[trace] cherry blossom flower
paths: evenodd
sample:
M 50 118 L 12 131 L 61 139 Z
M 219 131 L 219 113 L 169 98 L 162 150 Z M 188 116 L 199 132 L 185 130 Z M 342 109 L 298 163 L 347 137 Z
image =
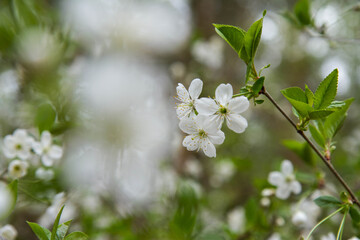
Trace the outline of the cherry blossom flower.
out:
M 227 222 L 231 231 L 235 233 L 242 233 L 245 229 L 245 225 L 246 221 L 245 212 L 244 208 L 240 207 L 238 207 L 234 209 L 227 214 Z
M 11 162 L 8 167 L 8 172 L 10 177 L 15 179 L 23 177 L 27 174 L 27 170 L 29 166 L 29 165 L 26 161 L 18 160 L 16 159 Z
M 8 224 L 0 228 L 0 239 L 9 240 L 15 240 L 17 236 L 17 231 L 12 225 Z
M 301 191 L 301 187 L 300 182 L 296 181 L 295 176 L 293 172 L 293 167 L 292 163 L 288 160 L 284 160 L 281 165 L 281 172 L 278 171 L 274 171 L 270 173 L 268 179 L 269 183 L 277 187 L 275 195 L 280 199 L 287 199 L 293 191 L 294 194 L 299 194 Z
M 63 154 L 63 150 L 62 147 L 55 145 L 52 144 L 52 139 L 51 135 L 48 131 L 44 131 L 41 135 L 41 141 L 39 142 L 34 142 L 32 146 L 32 147 L 36 154 L 40 155 L 42 163 L 46 166 L 51 166 L 53 165 L 55 160 L 57 160 L 61 158 Z
M 197 115 L 196 117 L 190 118 L 184 118 L 180 121 L 179 126 L 181 130 L 189 135 L 184 138 L 183 142 L 183 146 L 187 148 L 188 151 L 193 151 L 202 149 L 206 156 L 211 157 L 216 157 L 216 150 L 214 144 L 222 144 L 225 138 L 224 133 L 220 130 L 219 130 L 216 122 L 211 120 L 211 119 L 201 115 Z
M 9 210 L 11 206 L 13 199 L 12 195 L 9 189 L 5 183 L 1 182 L 0 183 L 0 217 L 3 217 Z
M 177 91 L 177 95 L 179 95 L 175 98 L 183 103 L 178 104 L 177 106 L 177 110 L 176 110 L 178 118 L 181 119 L 185 117 L 191 117 L 195 116 L 195 102 L 197 101 L 200 94 L 202 90 L 203 84 L 203 83 L 200 79 L 196 78 L 191 83 L 189 87 L 189 91 L 187 91 L 183 84 L 179 83 L 176 89 Z
M 14 135 L 6 135 L 4 139 L 3 152 L 5 156 L 6 157 L 10 159 L 17 157 L 23 160 L 24 160 L 28 159 L 31 155 L 31 147 L 34 141 L 33 137 L 28 136 L 27 131 L 23 129 L 18 129 L 12 134 Z
M 321 236 L 320 240 L 335 240 L 336 238 L 334 234 L 332 233 L 327 234 L 329 235 L 325 235 Z
M 249 102 L 247 98 L 243 96 L 233 98 L 233 87 L 229 84 L 220 84 L 217 88 L 215 94 L 215 99 L 207 98 L 202 98 L 196 101 L 196 109 L 200 115 L 211 116 L 211 119 L 217 122 L 220 127 L 226 118 L 227 127 L 237 133 L 241 133 L 244 132 L 248 125 L 247 120 L 239 114 L 247 110 L 249 106 Z
M 45 181 L 49 181 L 54 178 L 54 171 L 51 169 L 46 169 L 41 167 L 36 170 L 35 175 L 37 178 Z

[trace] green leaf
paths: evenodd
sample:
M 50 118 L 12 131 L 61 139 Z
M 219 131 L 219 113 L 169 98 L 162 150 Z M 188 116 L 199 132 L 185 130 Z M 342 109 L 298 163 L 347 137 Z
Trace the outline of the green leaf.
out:
M 254 101 L 256 102 L 255 103 L 257 104 L 261 104 L 265 101 L 261 99 L 258 99 Z
M 335 69 L 321 82 L 317 89 L 315 93 L 314 103 L 314 107 L 316 110 L 319 109 L 324 109 L 330 105 L 334 99 L 336 95 L 337 91 L 338 79 L 338 69 Z
M 48 103 L 47 103 L 40 105 L 37 110 L 35 118 L 35 124 L 38 128 L 40 132 L 44 131 L 45 130 L 50 130 L 52 127 L 55 121 L 56 117 L 56 113 L 52 105 Z
M 332 109 L 337 110 L 335 109 L 340 109 L 346 105 L 345 101 L 334 101 L 326 108 L 328 109 Z
M 56 234 L 58 239 L 61 240 L 64 238 L 67 232 L 72 221 L 73 220 L 70 220 L 58 226 L 58 228 Z
M 308 117 L 310 112 L 314 111 L 313 110 L 308 104 L 298 101 L 288 98 L 287 98 L 288 100 L 291 104 L 302 117 Z
M 297 87 L 291 87 L 289 88 L 288 88 L 281 90 L 281 92 L 288 100 L 289 98 L 291 99 L 305 103 L 308 103 L 307 98 L 304 91 L 301 88 Z
M 307 98 L 307 102 L 311 107 L 313 104 L 314 100 L 314 96 L 313 92 L 309 89 L 307 85 L 305 85 L 305 94 Z
M 259 44 L 261 37 L 263 22 L 263 18 L 261 18 L 252 24 L 252 25 L 248 30 L 245 35 L 244 39 L 245 43 L 244 44 L 246 52 L 249 58 L 249 59 L 253 60 L 256 53 L 257 48 Z
M 51 240 L 55 240 L 56 239 L 56 235 L 59 224 L 60 218 L 63 210 L 65 206 L 66 205 L 63 205 L 58 214 L 55 220 L 52 231 L 51 236 Z
M 18 191 L 18 180 L 16 180 L 18 179 L 14 180 L 10 183 L 9 183 L 8 187 L 12 195 L 13 202 L 9 210 L 9 215 L 12 212 L 15 207 L 17 201 Z
M 324 129 L 324 132 L 327 138 L 332 139 L 336 134 L 342 126 L 347 114 L 347 111 L 349 108 L 354 99 L 353 98 L 343 101 L 345 102 L 345 106 L 344 106 L 339 110 L 327 117 L 323 125 Z
M 295 3 L 294 12 L 296 17 L 299 22 L 300 23 L 305 26 L 311 24 L 310 7 L 310 5 L 309 0 L 298 0 L 296 4 Z
M 334 110 L 326 110 L 322 109 L 320 110 L 316 110 L 309 113 L 309 116 L 311 120 L 319 119 L 324 118 L 333 113 L 334 113 Z
M 252 87 L 253 93 L 256 95 L 258 95 L 263 86 L 265 78 L 266 77 L 261 77 L 257 80 L 256 80 Z
M 322 196 L 320 197 L 315 199 L 314 202 L 320 207 L 339 207 L 342 203 L 341 201 L 336 198 L 332 196 Z
M 325 139 L 315 126 L 311 125 L 310 124 L 309 129 L 311 134 L 313 138 L 317 143 L 318 144 L 323 148 L 325 148 L 326 141 Z
M 250 60 L 250 59 L 246 52 L 245 47 L 246 46 L 243 46 L 240 53 L 240 57 L 247 65 L 251 65 L 249 64 Z
M 27 222 L 28 224 L 39 239 L 40 240 L 49 240 L 51 235 L 50 231 L 47 229 L 43 227 L 36 223 L 31 222 Z
M 81 232 L 74 232 L 65 237 L 65 240 L 87 240 L 88 238 L 88 237 L 85 233 Z
M 218 35 L 222 37 L 238 54 L 239 56 L 241 55 L 241 51 L 243 47 L 244 43 L 244 37 L 246 32 L 240 28 L 231 25 L 213 24 Z
M 359 223 L 360 223 L 360 212 L 356 207 L 352 206 L 351 205 L 350 210 L 349 212 L 351 217 L 354 222 Z
M 296 140 L 285 140 L 281 143 L 283 143 L 283 145 L 296 154 L 306 163 L 311 166 L 315 166 L 315 159 L 311 148 L 308 143 L 304 142 L 300 142 Z

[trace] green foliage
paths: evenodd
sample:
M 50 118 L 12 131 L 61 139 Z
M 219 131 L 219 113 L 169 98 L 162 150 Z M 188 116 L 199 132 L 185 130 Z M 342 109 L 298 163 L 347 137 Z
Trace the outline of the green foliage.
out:
M 63 239 L 66 240 L 87 240 L 88 238 L 88 237 L 85 233 L 81 232 L 75 232 L 71 233 Z
M 244 41 L 244 37 L 246 32 L 242 29 L 241 28 L 229 25 L 215 24 L 213 24 L 215 28 L 216 33 L 224 39 L 238 54 L 240 58 L 241 54 L 241 50 L 243 49 Z
M 51 232 L 47 229 L 43 227 L 36 223 L 31 222 L 27 222 L 28 224 L 31 228 L 34 233 L 35 233 L 39 240 L 49 240 L 51 236 Z
M 314 202 L 320 207 L 338 207 L 343 204 L 342 203 L 342 202 L 336 198 L 332 196 L 322 196 L 320 197 L 315 199 Z
M 314 104 L 314 109 L 318 110 L 319 109 L 324 109 L 329 106 L 334 99 L 336 95 L 337 91 L 338 79 L 338 69 L 335 69 L 321 82 L 317 89 L 315 93 Z
M 311 125 L 310 124 L 309 129 L 311 134 L 313 138 L 316 142 L 317 144 L 323 148 L 325 148 L 326 142 L 325 138 L 324 137 L 315 126 Z
M 51 236 L 51 240 L 55 240 L 57 234 L 57 230 L 58 228 L 61 215 L 65 206 L 62 206 L 62 207 L 59 212 L 57 216 L 53 225 L 52 233 Z
M 308 143 L 304 142 L 300 142 L 296 140 L 284 140 L 283 143 L 283 145 L 296 154 L 307 164 L 311 166 L 315 166 L 315 158 L 311 148 Z
M 355 206 L 351 206 L 349 210 L 349 213 L 352 219 L 355 223 L 360 223 L 360 213 L 359 209 Z
M 45 130 L 50 130 L 55 122 L 56 118 L 56 112 L 52 105 L 48 103 L 44 103 L 38 107 L 35 117 L 35 124 L 38 128 L 40 133 L 41 132 Z
M 263 24 L 263 18 L 260 19 L 253 23 L 246 33 L 244 39 L 244 44 L 247 55 L 251 62 L 252 60 L 253 62 L 256 52 L 257 48 L 259 44 L 261 37 L 262 30 Z
M 294 13 L 299 23 L 304 26 L 309 25 L 313 22 L 312 21 L 310 13 L 310 4 L 309 0 L 298 0 L 295 5 L 294 8 Z

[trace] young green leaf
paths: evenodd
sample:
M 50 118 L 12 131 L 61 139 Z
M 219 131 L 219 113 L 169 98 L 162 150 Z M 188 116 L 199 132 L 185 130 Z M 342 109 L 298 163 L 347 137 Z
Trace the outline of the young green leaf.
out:
M 338 79 L 338 69 L 335 69 L 321 82 L 317 89 L 315 93 L 314 103 L 314 107 L 316 110 L 319 109 L 324 109 L 330 105 L 334 99 L 336 95 L 337 91 Z
M 60 218 L 63 210 L 65 206 L 66 205 L 63 205 L 58 214 L 55 220 L 52 231 L 51 236 L 51 240 L 55 240 L 56 239 L 56 235 L 59 224 Z
M 252 87 L 253 93 L 256 95 L 258 95 L 264 84 L 265 77 L 261 77 L 257 80 L 256 80 Z
M 58 226 L 56 234 L 58 239 L 62 240 L 65 236 L 67 232 L 72 221 L 73 220 L 70 220 Z
M 300 24 L 304 26 L 309 25 L 311 24 L 310 7 L 310 5 L 309 0 L 298 0 L 296 4 L 295 3 L 294 12 L 296 17 Z
M 307 97 L 302 89 L 298 87 L 292 87 L 288 88 L 281 90 L 281 92 L 288 100 L 289 98 L 291 99 L 305 103 L 308 103 Z
M 50 130 L 54 123 L 56 118 L 56 113 L 52 105 L 48 103 L 46 103 L 41 105 L 40 105 L 37 110 L 35 118 L 35 124 L 38 128 L 40 132 L 41 132 L 45 130 Z
M 250 60 L 250 59 L 246 52 L 245 46 L 243 46 L 240 53 L 240 57 L 247 65 L 251 65 L 249 64 Z
M 345 101 L 334 101 L 326 108 L 329 109 L 340 109 L 346 105 Z
M 318 144 L 323 148 L 325 148 L 326 141 L 325 139 L 315 126 L 311 125 L 310 124 L 309 129 L 311 134 L 313 138 L 317 143 Z
M 310 119 L 312 120 L 324 118 L 333 113 L 334 113 L 334 110 L 316 110 L 309 113 L 309 115 Z
M 238 54 L 240 57 L 242 48 L 243 48 L 244 42 L 245 31 L 240 28 L 231 25 L 213 24 L 218 35 L 222 37 Z
M 309 89 L 307 85 L 305 85 L 305 94 L 307 98 L 307 102 L 311 107 L 313 104 L 314 100 L 314 96 L 313 92 Z
M 81 232 L 75 232 L 71 233 L 67 236 L 66 236 L 64 240 L 87 240 L 88 238 L 88 237 L 85 233 Z
M 261 37 L 263 22 L 263 18 L 261 18 L 252 24 L 252 25 L 248 30 L 245 35 L 244 40 L 244 44 L 246 52 L 249 58 L 249 59 L 253 60 L 256 53 L 257 48 L 259 44 Z
M 39 239 L 40 240 L 50 240 L 51 234 L 51 232 L 47 229 L 43 227 L 36 223 L 31 222 L 27 222 L 29 226 L 30 226 L 32 230 Z
M 320 197 L 315 199 L 314 202 L 320 207 L 339 207 L 342 203 L 341 201 L 336 198 L 332 196 L 322 196 Z
M 310 112 L 314 111 L 313 110 L 308 104 L 298 101 L 295 100 L 290 98 L 287 98 L 288 100 L 291 104 L 301 116 L 302 117 L 308 117 Z
M 352 206 L 351 205 L 350 210 L 349 212 L 352 219 L 355 223 L 360 223 L 360 212 L 356 207 Z

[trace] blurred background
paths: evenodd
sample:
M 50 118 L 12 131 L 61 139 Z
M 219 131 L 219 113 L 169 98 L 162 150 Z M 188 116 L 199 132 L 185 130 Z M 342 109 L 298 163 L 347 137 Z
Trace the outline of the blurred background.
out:
M 314 91 L 321 80 L 335 68 L 339 69 L 338 101 L 355 97 L 343 128 L 336 138 L 337 148 L 333 157 L 333 164 L 355 190 L 359 193 L 360 147 L 359 111 L 360 67 L 360 1 L 313 0 L 309 3 L 313 23 L 305 26 L 296 21 L 293 10 L 296 1 L 274 0 L 268 1 L 222 0 L 62 0 L 1 0 L 0 5 L 0 134 L 2 138 L 13 133 L 17 129 L 25 129 L 35 140 L 39 140 L 44 129 L 52 134 L 55 144 L 62 146 L 64 154 L 52 167 L 44 166 L 33 151 L 26 175 L 19 180 L 17 204 L 12 214 L 2 219 L 0 225 L 12 224 L 18 232 L 17 239 L 37 239 L 25 221 L 37 222 L 50 228 L 59 209 L 65 203 L 62 221 L 73 219 L 71 231 L 80 230 L 88 234 L 90 239 L 106 240 L 165 239 L 197 239 L 201 240 L 234 239 L 296 239 L 309 230 L 309 226 L 299 225 L 290 220 L 298 208 L 318 190 L 335 195 L 342 190 L 335 180 L 270 103 L 251 105 L 245 114 L 249 125 L 244 133 L 238 135 L 225 128 L 226 142 L 217 148 L 217 158 L 209 159 L 201 152 L 188 152 L 182 145 L 183 135 L 179 129 L 175 109 L 176 83 L 183 83 L 187 89 L 193 78 L 200 78 L 205 83 L 201 97 L 214 96 L 216 87 L 222 83 L 231 83 L 236 93 L 244 86 L 246 66 L 226 43 L 214 31 L 213 23 L 236 25 L 247 30 L 254 21 L 260 18 L 266 8 L 262 37 L 255 63 L 257 68 L 272 64 L 263 72 L 266 88 L 288 113 L 292 115 L 290 105 L 280 93 L 283 88 L 307 85 Z M 283 159 L 292 160 L 303 187 L 303 194 L 286 200 L 261 195 L 262 190 L 271 186 L 267 181 L 269 172 L 278 170 Z M 0 158 L 1 180 L 7 184 L 12 179 L 7 170 L 10 160 L 2 154 Z M 316 239 L 329 232 L 336 232 L 341 220 L 326 224 L 317 232 Z M 327 213 L 311 204 L 304 209 L 312 209 L 314 223 Z M 36 173 L 39 168 L 53 171 L 53 177 L 40 177 Z M 359 233 L 348 226 L 343 237 L 347 239 Z

